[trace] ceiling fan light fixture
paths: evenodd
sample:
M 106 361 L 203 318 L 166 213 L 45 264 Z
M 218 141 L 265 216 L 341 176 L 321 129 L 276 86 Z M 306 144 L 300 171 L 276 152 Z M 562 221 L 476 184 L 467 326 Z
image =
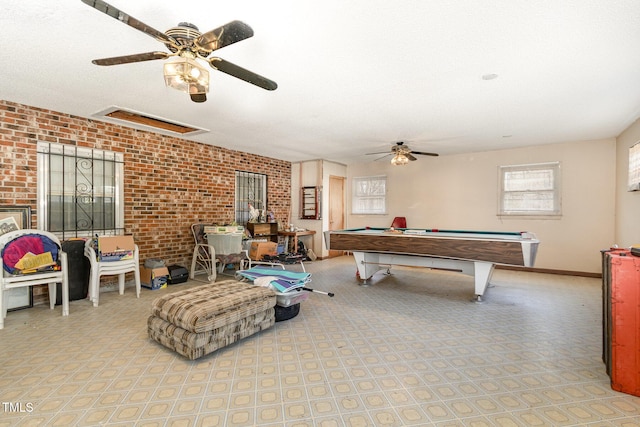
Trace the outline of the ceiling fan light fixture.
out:
M 209 89 L 209 74 L 208 70 L 200 65 L 194 60 L 190 58 L 180 57 L 175 60 L 164 63 L 164 73 L 165 83 L 167 86 L 189 94 L 200 93 L 207 93 Z
M 408 157 L 403 153 L 397 153 L 391 160 L 391 164 L 395 166 L 397 165 L 401 166 L 402 165 L 406 165 L 409 161 Z

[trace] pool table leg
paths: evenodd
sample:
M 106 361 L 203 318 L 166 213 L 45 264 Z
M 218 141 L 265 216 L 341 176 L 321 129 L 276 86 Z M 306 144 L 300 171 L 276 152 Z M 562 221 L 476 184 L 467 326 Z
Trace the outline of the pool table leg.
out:
M 481 301 L 485 291 L 488 286 L 490 280 L 494 269 L 494 264 L 486 262 L 474 261 L 474 271 L 475 289 L 475 293 L 477 301 Z
M 367 285 L 369 279 L 379 270 L 386 269 L 388 274 L 390 274 L 391 265 L 383 263 L 380 264 L 380 260 L 381 254 L 376 253 L 354 252 L 353 255 L 358 270 L 357 274 L 357 278 L 361 280 L 361 285 Z

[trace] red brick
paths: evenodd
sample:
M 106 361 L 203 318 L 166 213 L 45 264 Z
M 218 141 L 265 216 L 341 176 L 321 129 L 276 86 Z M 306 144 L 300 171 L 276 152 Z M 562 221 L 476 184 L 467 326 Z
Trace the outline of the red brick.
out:
M 0 203 L 5 204 L 31 205 L 32 211 L 32 228 L 36 227 L 37 190 L 36 183 L 36 147 L 38 141 L 62 143 L 125 153 L 125 232 L 133 234 L 140 249 L 140 259 L 161 258 L 167 263 L 190 266 L 193 243 L 190 227 L 193 222 L 224 223 L 234 220 L 234 187 L 236 170 L 267 174 L 269 206 L 279 221 L 285 222 L 290 210 L 291 166 L 290 162 L 208 145 L 173 137 L 135 130 L 112 124 L 0 100 Z M 36 304 L 46 301 L 46 290 L 36 292 Z

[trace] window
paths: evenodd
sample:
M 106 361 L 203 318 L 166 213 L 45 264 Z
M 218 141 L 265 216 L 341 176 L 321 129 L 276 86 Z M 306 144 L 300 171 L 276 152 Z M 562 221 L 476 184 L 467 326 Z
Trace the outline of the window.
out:
M 256 209 L 262 210 L 267 209 L 267 175 L 240 171 L 236 171 L 235 215 L 235 220 L 237 224 L 244 224 L 248 222 L 250 216 L 249 203 Z
M 500 166 L 500 198 L 499 215 L 518 215 L 522 216 L 535 215 L 557 216 L 561 215 L 560 183 L 560 162 L 511 166 Z
M 38 165 L 38 228 L 49 231 L 65 239 L 73 237 L 85 237 L 97 234 L 115 235 L 124 233 L 124 198 L 123 194 L 124 180 L 123 154 L 62 144 L 39 142 L 37 147 Z
M 632 146 L 629 150 L 629 159 L 628 182 L 628 191 L 640 191 L 640 141 Z
M 373 176 L 369 177 L 353 177 L 352 214 L 386 214 L 386 176 Z

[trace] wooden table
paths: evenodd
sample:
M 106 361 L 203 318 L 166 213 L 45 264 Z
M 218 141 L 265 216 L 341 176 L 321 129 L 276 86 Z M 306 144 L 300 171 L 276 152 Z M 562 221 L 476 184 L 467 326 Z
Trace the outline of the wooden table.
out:
M 309 230 L 302 231 L 278 231 L 278 235 L 283 236 L 287 238 L 287 247 L 285 248 L 288 252 L 288 238 L 291 237 L 293 238 L 293 244 L 294 252 L 297 252 L 298 244 L 298 238 L 301 236 L 315 235 L 317 231 Z M 311 248 L 313 251 L 313 238 Z

